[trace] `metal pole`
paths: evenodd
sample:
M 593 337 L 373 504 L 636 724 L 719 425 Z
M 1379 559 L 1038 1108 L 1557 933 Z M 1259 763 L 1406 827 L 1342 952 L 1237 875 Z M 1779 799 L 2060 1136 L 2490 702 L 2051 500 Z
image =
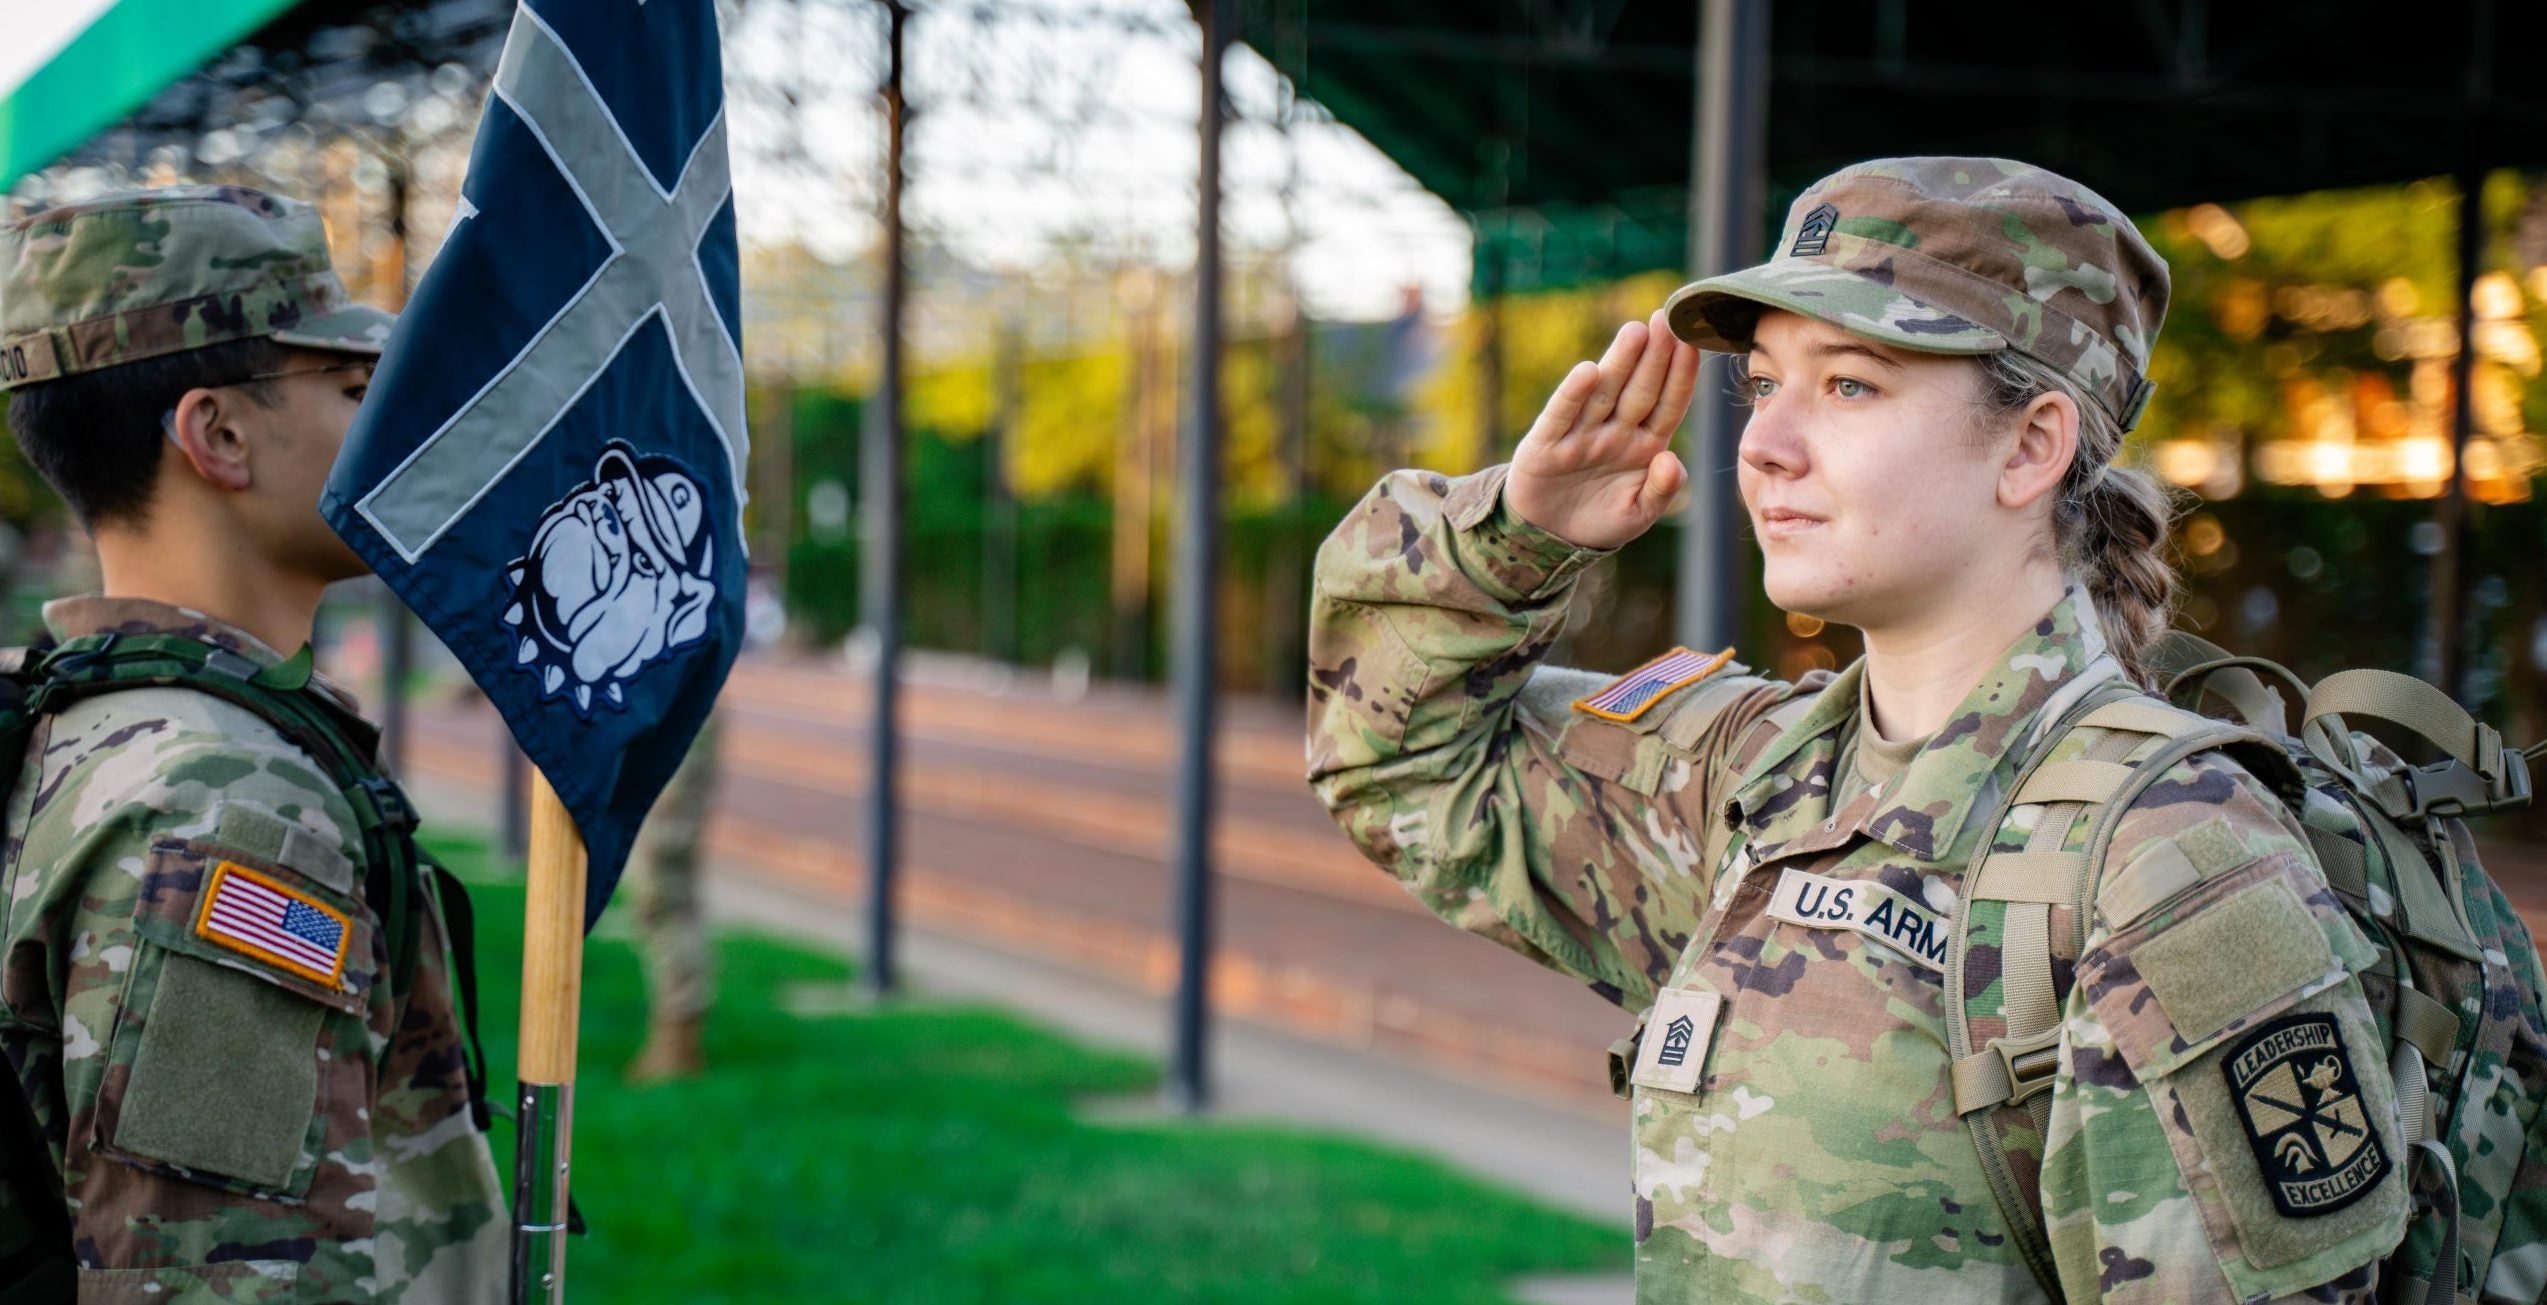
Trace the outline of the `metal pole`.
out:
M 2473 369 L 2474 287 L 2481 263 L 2484 234 L 2482 195 L 2485 169 L 2469 165 L 2459 175 L 2456 321 L 2458 346 L 2451 365 L 2452 419 L 2452 471 L 2445 491 L 2435 507 L 2437 543 L 2430 569 L 2430 598 L 2418 669 L 2420 677 L 2455 695 L 2463 692 L 2466 659 L 2462 623 L 2468 516 L 2464 462 L 2473 419 L 2470 389 Z
M 1699 0 L 1688 247 L 1691 274 L 1700 278 L 1744 266 L 1760 251 L 1765 188 L 1769 5 L 1766 0 Z M 1745 519 L 1733 474 L 1742 419 L 1717 361 L 1709 360 L 1690 411 L 1686 448 L 1691 482 L 1684 514 L 1676 581 L 1678 641 L 1694 649 L 1714 649 L 1737 643 L 1743 587 L 1741 530 Z
M 2452 362 L 2452 461 L 2448 485 L 2434 512 L 2438 537 L 2431 568 L 2428 623 L 2418 648 L 2418 674 L 2476 711 L 2484 705 L 2473 700 L 2464 600 L 2471 528 L 2464 457 L 2473 427 L 2472 386 L 2475 317 L 2473 295 L 2485 244 L 2483 188 L 2493 150 L 2491 100 L 2495 24 L 2493 0 L 2478 0 L 2469 7 L 2462 108 L 2458 131 L 2457 349 Z
M 903 90 L 905 25 L 910 11 L 900 0 L 885 0 L 888 22 L 887 77 L 882 91 L 887 117 L 886 175 L 883 199 L 884 291 L 882 298 L 882 364 L 865 431 L 862 465 L 865 528 L 862 541 L 863 621 L 874 643 L 875 663 L 870 716 L 870 786 L 866 860 L 870 882 L 866 988 L 877 997 L 888 996 L 897 988 L 893 886 L 897 864 L 896 792 L 898 741 L 896 719 L 900 633 L 903 353 L 903 319 L 907 291 L 902 213 L 906 108 Z
M 1221 71 L 1234 17 L 1231 0 L 1205 0 L 1201 71 L 1195 321 L 1187 428 L 1181 441 L 1181 509 L 1177 515 L 1173 677 L 1180 755 L 1176 781 L 1176 848 L 1181 946 L 1169 1104 L 1179 1112 L 1197 1112 L 1209 1106 L 1206 1033 L 1211 901 L 1209 850 L 1214 694 L 1222 306 L 1220 149 L 1223 108 Z

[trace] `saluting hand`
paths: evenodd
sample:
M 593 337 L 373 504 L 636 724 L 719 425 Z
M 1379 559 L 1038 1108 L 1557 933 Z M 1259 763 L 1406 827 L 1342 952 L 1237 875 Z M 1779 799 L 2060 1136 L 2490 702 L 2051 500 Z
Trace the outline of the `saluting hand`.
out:
M 1669 449 L 1670 440 L 1688 407 L 1697 376 L 1700 351 L 1675 339 L 1658 310 L 1649 321 L 1625 323 L 1598 364 L 1579 362 L 1558 385 L 1544 410 L 1518 445 L 1504 490 L 1509 506 L 1519 517 L 1580 547 L 1614 548 L 1638 537 L 1660 518 L 1688 477 L 1684 465 Z

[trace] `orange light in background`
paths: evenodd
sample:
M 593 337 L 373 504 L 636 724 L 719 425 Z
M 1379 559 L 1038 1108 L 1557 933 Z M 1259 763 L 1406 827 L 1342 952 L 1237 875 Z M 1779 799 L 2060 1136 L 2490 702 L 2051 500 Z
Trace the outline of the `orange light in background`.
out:
M 2203 202 L 2185 211 L 2185 221 L 2188 228 L 2217 256 L 2225 260 L 2233 260 L 2244 256 L 2251 248 L 2251 238 L 2236 217 L 2220 205 Z
M 2261 333 L 2271 314 L 2271 299 L 2262 283 L 2250 278 L 2239 278 L 2226 285 L 2212 302 L 2213 317 L 2223 332 L 2240 341 L 2253 340 Z
M 1809 639 L 1819 636 L 1827 626 L 1822 619 L 1798 612 L 1788 612 L 1785 617 L 1785 623 L 1790 632 L 1799 637 Z
M 2211 478 L 2220 460 L 2220 450 L 2208 440 L 2178 439 L 2158 442 L 2152 446 L 2153 465 L 2159 476 L 2175 486 L 2196 487 Z
M 1811 671 L 1835 669 L 1837 662 L 1833 651 L 1820 643 L 1807 643 L 1787 650 L 1780 658 L 1779 669 L 1780 678 L 1794 682 Z
M 2472 289 L 2471 301 L 2478 318 L 2489 320 L 2506 320 L 2519 316 L 2523 308 L 2520 288 L 2509 275 L 2499 272 L 2488 272 L 2479 276 Z

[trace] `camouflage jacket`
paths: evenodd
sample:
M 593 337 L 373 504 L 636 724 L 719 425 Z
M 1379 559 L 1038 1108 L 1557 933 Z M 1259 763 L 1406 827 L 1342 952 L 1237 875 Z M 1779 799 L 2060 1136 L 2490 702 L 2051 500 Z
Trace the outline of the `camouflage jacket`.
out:
M 6 812 L 7 858 L 0 879 L 0 1041 L 55 1148 L 73 1218 L 83 1301 L 465 1302 L 497 1299 L 507 1262 L 504 1205 L 487 1142 L 471 1121 L 440 908 L 425 883 L 416 982 L 393 1000 L 383 930 L 363 896 L 365 852 L 353 809 L 311 760 L 262 719 L 223 699 L 181 688 L 133 688 L 91 697 L 37 723 Z M 59 638 L 108 631 L 179 633 L 223 646 L 262 665 L 281 659 L 251 635 L 199 614 L 144 600 L 91 597 L 49 603 L 45 617 Z
M 2011 1242 L 1950 1087 L 1943 939 L 1965 871 L 1987 837 L 2022 847 L 2031 831 L 1982 828 L 2080 672 L 2103 651 L 2091 603 L 2075 588 L 2005 655 L 1904 769 L 1876 789 L 1830 794 L 1841 736 L 1857 711 L 1859 666 L 1789 684 L 1722 667 L 1620 721 L 1573 708 L 1608 677 L 1542 665 L 1579 572 L 1602 556 L 1529 525 L 1501 506 L 1502 466 L 1455 480 L 1414 470 L 1390 474 L 1320 548 L 1312 616 L 1309 755 L 1311 784 L 1355 842 L 1444 919 L 1574 976 L 1639 1014 L 1668 992 L 1704 994 L 1721 1016 L 1696 1033 L 1691 1090 L 1634 1089 L 1636 1258 L 1639 1302 L 2041 1300 L 2045 1294 Z M 2055 955 L 2071 984 L 2038 1183 L 2064 1296 L 2073 1301 L 2369 1300 L 2381 1260 L 2402 1237 L 2407 1204 L 2394 1094 L 2355 973 L 2375 955 L 2331 895 L 2300 831 L 2262 785 L 2226 756 L 2205 753 L 2169 772 L 2122 818 L 2108 865 L 2146 856 L 2183 857 L 2197 887 L 2124 919 L 2094 918 L 2083 955 Z M 2357 1121 L 2353 1200 L 2298 1218 L 2269 1200 L 2227 1062 L 2240 1033 L 2285 1020 L 2328 1031 L 2347 1063 L 2323 1070 Z M 1996 948 L 1975 946 L 1966 982 L 1991 982 Z M 2083 750 L 2088 729 L 2065 734 L 2055 758 Z

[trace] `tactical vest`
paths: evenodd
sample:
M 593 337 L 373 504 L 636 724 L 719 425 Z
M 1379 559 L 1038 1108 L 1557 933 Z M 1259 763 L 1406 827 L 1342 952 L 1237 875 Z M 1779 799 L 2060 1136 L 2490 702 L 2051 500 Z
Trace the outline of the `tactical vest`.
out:
M 384 980 L 394 999 L 406 995 L 415 980 L 422 916 L 421 872 L 432 872 L 451 948 L 453 976 L 467 1047 L 471 1119 L 481 1131 L 489 1124 L 484 1053 L 478 1039 L 472 915 L 462 883 L 414 842 L 417 817 L 397 784 L 378 769 L 376 728 L 311 687 L 314 666 L 309 648 L 284 662 L 266 666 L 207 642 L 176 635 L 111 633 L 85 636 L 48 648 L 0 649 L 0 811 L 5 809 L 37 720 L 97 694 L 144 687 L 175 686 L 213 695 L 257 715 L 316 762 L 356 815 L 367 870 L 363 896 L 379 920 L 390 957 Z M 69 1299 L 75 1283 L 71 1225 L 50 1150 L 20 1083 L 18 1067 L 9 1065 L 8 1090 L 0 1090 L 0 1305 Z
M 2015 1243 L 2055 1299 L 2060 1298 L 2037 1187 L 2016 1178 L 2041 1150 L 2059 1058 L 2060 1014 L 2075 976 L 2053 962 L 2052 906 L 2073 907 L 2069 956 L 2080 956 L 2093 914 L 2129 919 L 2198 884 L 2189 865 L 2150 857 L 2111 867 L 2107 853 L 2122 816 L 2172 766 L 2207 750 L 2226 750 L 2272 789 L 2304 831 L 2333 891 L 2381 957 L 2362 977 L 2399 1099 L 2418 1215 L 2387 1267 L 2381 1297 L 2421 1305 L 2455 1305 L 2480 1291 L 2513 1193 L 2539 1187 L 2547 1085 L 2505 1077 L 2526 1101 L 2501 1101 L 2470 1072 L 2482 1057 L 2499 1058 L 2542 1019 L 2535 945 L 2506 896 L 2478 862 L 2463 819 L 2528 802 L 2527 757 L 2428 683 L 2384 670 L 2344 670 L 2310 687 L 2276 663 L 2231 655 L 2190 635 L 2173 635 L 2155 651 L 2171 698 L 2208 702 L 2227 713 L 2223 720 L 2153 700 L 2119 680 L 2089 689 L 2034 750 L 1987 829 L 2002 830 L 2018 806 L 2042 807 L 2024 851 L 1988 851 L 1971 866 L 1953 921 L 1946 971 L 1953 1092 Z M 2372 764 L 2375 741 L 2348 728 L 2347 719 L 2384 722 L 2428 743 L 2439 760 L 2393 767 Z M 2001 982 L 1971 989 L 1963 978 L 1976 925 L 2001 943 Z M 2049 762 L 2056 743 L 2073 728 L 2094 731 L 2084 757 Z M 2488 1115 L 2531 1120 L 2526 1140 L 2485 1131 Z M 2299 736 L 2288 735 L 2284 700 L 2264 680 L 2270 676 L 2302 704 Z M 2469 1161 L 2508 1142 L 2522 1154 L 2518 1165 Z M 2061 850 L 2079 820 L 2092 822 L 2082 851 Z

